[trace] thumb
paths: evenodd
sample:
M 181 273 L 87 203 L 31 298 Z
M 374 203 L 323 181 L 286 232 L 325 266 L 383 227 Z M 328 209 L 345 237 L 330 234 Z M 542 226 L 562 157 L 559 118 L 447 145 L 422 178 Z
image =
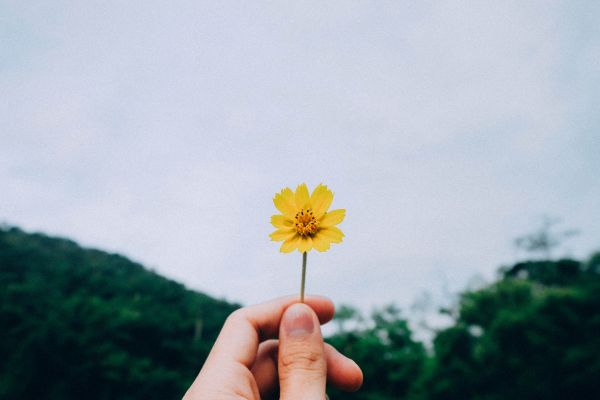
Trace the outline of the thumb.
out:
M 281 320 L 279 336 L 278 369 L 281 400 L 325 400 L 326 376 L 327 370 L 325 361 L 323 340 L 318 319 L 313 310 L 305 304 L 299 303 L 290 306 L 284 313 Z

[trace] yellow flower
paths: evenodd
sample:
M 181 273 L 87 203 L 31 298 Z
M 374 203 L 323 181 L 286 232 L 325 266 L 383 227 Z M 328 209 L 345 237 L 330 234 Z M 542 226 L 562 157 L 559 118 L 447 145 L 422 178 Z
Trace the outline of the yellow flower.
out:
M 299 185 L 294 193 L 291 189 L 286 187 L 276 194 L 273 200 L 276 208 L 282 213 L 271 217 L 271 224 L 278 229 L 269 235 L 273 241 L 283 241 L 280 251 L 286 253 L 292 252 L 295 248 L 302 253 L 307 252 L 314 248 L 320 252 L 328 250 L 331 243 L 341 243 L 344 235 L 340 229 L 335 226 L 342 222 L 345 216 L 345 209 L 327 211 L 333 200 L 333 194 L 325 185 L 321 184 L 316 187 L 310 196 L 307 185 L 303 183 Z

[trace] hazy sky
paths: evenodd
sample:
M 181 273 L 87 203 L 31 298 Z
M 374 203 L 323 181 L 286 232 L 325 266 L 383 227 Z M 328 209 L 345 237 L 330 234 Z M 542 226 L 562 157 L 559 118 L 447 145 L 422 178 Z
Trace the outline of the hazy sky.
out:
M 328 295 L 336 301 L 370 306 L 395 301 L 405 308 L 423 292 L 459 291 L 477 274 L 491 280 L 498 266 L 515 261 L 512 239 L 535 228 L 542 213 L 564 218 L 564 227 L 582 230 L 564 252 L 583 257 L 600 247 L 600 7 L 599 1 L 368 1 L 360 2 L 42 1 L 0 1 L 0 221 L 71 238 L 84 245 L 119 252 L 193 288 L 247 304 L 298 291 L 301 254 L 279 254 L 279 245 L 269 241 L 272 196 L 284 186 L 327 184 L 335 191 L 334 208 L 346 208 L 345 242 L 326 253 L 309 253 L 307 290 Z

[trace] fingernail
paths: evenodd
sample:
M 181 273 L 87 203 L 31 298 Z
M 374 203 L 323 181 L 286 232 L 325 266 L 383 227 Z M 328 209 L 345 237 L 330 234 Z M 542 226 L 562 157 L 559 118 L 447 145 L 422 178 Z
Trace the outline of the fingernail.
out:
M 314 329 L 314 325 L 312 312 L 307 305 L 298 303 L 292 305 L 285 311 L 282 322 L 285 333 L 289 336 L 304 336 L 312 333 Z

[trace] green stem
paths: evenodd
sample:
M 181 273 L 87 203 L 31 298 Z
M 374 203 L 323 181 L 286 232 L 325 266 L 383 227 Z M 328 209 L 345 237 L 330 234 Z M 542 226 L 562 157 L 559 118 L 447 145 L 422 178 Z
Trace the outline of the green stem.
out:
M 304 301 L 305 284 L 306 270 L 307 256 L 307 252 L 303 252 L 302 263 L 302 274 L 301 283 L 300 298 L 300 302 L 303 303 Z

